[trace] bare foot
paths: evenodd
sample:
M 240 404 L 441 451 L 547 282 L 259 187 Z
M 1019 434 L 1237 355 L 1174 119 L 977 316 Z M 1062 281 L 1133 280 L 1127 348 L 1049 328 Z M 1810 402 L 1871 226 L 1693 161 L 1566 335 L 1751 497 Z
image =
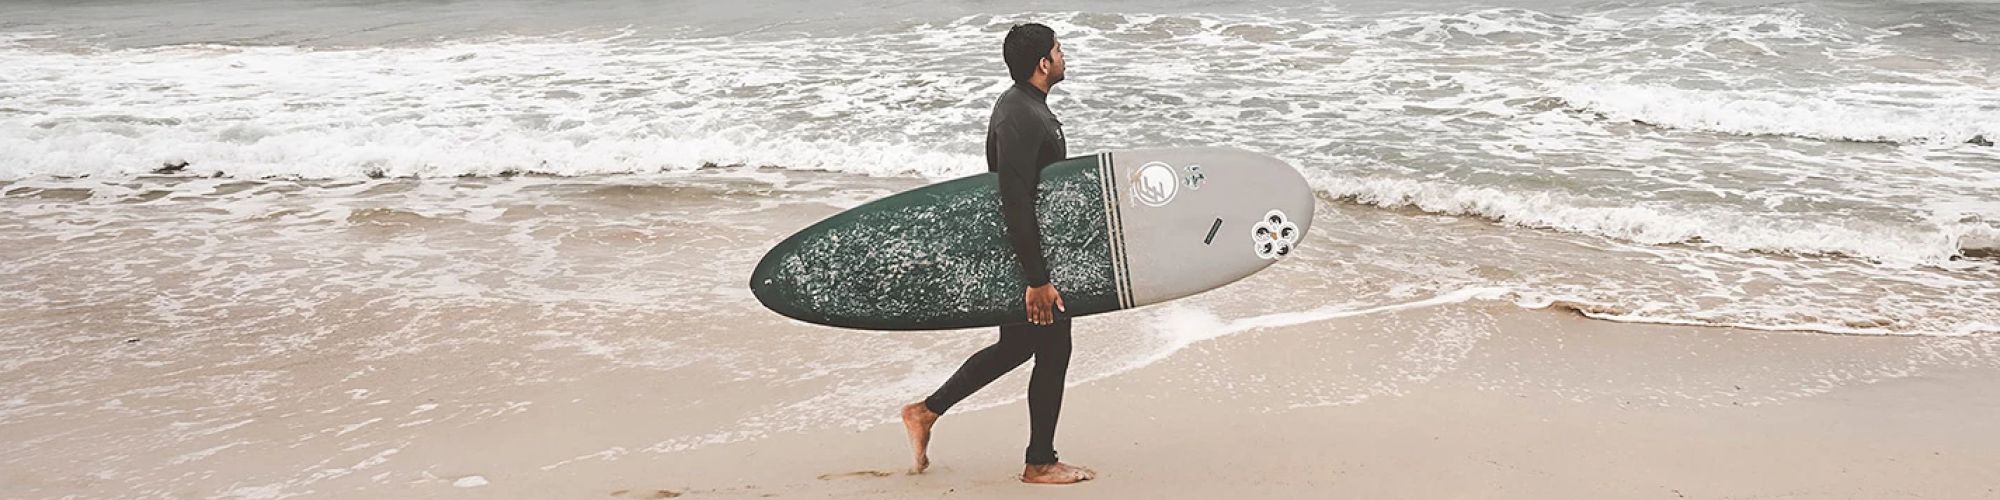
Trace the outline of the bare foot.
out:
M 1094 471 L 1088 468 L 1058 462 L 1053 464 L 1037 465 L 1032 464 L 1027 465 L 1022 476 L 1022 481 L 1026 483 L 1045 484 L 1070 484 L 1092 479 L 1096 476 Z
M 911 473 L 923 473 L 929 465 L 927 450 L 932 428 L 940 415 L 931 411 L 921 401 L 904 406 L 901 410 L 901 418 L 906 428 L 913 450 L 915 463 Z

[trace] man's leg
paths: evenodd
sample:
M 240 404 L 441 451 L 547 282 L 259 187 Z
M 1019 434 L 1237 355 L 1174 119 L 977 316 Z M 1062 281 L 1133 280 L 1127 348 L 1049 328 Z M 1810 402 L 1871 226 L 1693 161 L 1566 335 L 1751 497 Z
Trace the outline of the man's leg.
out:
M 1001 327 L 999 341 L 974 354 L 932 395 L 924 400 L 925 407 L 934 413 L 942 414 L 955 404 L 979 390 L 1006 373 L 1018 367 L 1035 354 L 1034 340 L 1027 332 L 1021 331 L 1021 327 L 1033 325 L 1010 325 Z
M 1028 330 L 1020 332 L 1032 340 L 1035 365 L 1030 378 L 1028 399 L 1031 433 L 1022 481 L 1034 483 L 1067 484 L 1094 478 L 1094 471 L 1058 462 L 1053 443 L 1054 435 L 1059 418 L 1072 346 L 1070 318 L 1058 314 L 1055 322 L 1046 326 L 1027 325 Z
M 1023 333 L 1032 339 L 1034 365 L 1028 389 L 1028 404 L 1031 420 L 1031 436 L 1026 455 L 1026 463 L 1035 465 L 1052 464 L 1058 461 L 1053 441 L 1060 412 L 1072 345 L 1070 318 L 1058 317 L 1052 324 L 1045 326 L 1028 325 L 1032 330 Z
M 1032 338 L 1015 326 L 1002 326 L 999 341 L 974 354 L 933 394 L 923 401 L 906 405 L 901 411 L 901 416 L 911 441 L 915 462 L 914 472 L 922 473 L 928 466 L 927 448 L 932 427 L 937 419 L 952 406 L 1023 363 L 1035 353 L 1031 342 Z

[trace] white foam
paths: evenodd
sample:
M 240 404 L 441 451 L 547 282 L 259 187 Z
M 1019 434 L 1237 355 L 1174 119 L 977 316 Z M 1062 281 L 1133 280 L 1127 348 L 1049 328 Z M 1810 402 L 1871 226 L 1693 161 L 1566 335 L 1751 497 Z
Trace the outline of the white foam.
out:
M 34 176 L 128 175 L 148 172 L 170 162 L 189 162 L 188 172 L 246 177 L 342 178 L 369 175 L 440 177 L 526 172 L 562 175 L 689 170 L 708 164 L 742 164 L 877 175 L 949 176 L 981 170 L 978 157 L 910 138 L 906 131 L 884 128 L 893 112 L 874 101 L 848 102 L 824 100 L 852 90 L 799 79 L 816 75 L 757 68 L 770 53 L 753 49 L 707 60 L 690 56 L 691 47 L 659 48 L 620 40 L 509 40 L 394 49 L 310 50 L 291 47 L 188 46 L 80 53 L 0 48 L 0 64 L 20 70 L 2 78 L 15 90 L 10 105 L 26 112 L 0 116 L 0 180 Z M 763 103 L 793 102 L 807 115 L 853 116 L 852 128 L 772 130 L 786 122 L 765 120 Z M 735 89 L 755 85 L 779 86 L 766 96 L 727 96 Z
M 1228 320 L 1224 320 L 1200 309 L 1185 307 L 1172 307 L 1162 314 L 1157 328 L 1176 341 L 1158 356 L 1140 364 L 1145 365 L 1195 343 L 1247 331 L 1300 325 L 1337 319 L 1404 311 L 1479 300 L 1494 300 L 1506 297 L 1511 293 L 1509 289 L 1498 287 L 1472 287 L 1452 291 L 1421 300 L 1359 308 L 1346 305 L 1326 306 L 1309 310 L 1274 313 Z
M 1790 218 L 1768 215 L 1693 210 L 1669 204 L 1645 203 L 1618 204 L 1575 195 L 1513 191 L 1445 183 L 1387 178 L 1363 178 L 1317 175 L 1312 179 L 1316 188 L 1330 197 L 1387 208 L 1414 208 L 1432 213 L 1479 217 L 1516 226 L 1582 233 L 1642 244 L 1702 244 L 1732 251 L 1752 251 L 1801 255 L 1830 254 L 1858 257 L 1894 264 L 1942 265 L 1961 253 L 1961 241 L 1971 234 L 1975 242 L 1993 229 L 1974 223 L 1913 223 L 1901 226 L 1869 222 Z
M 1962 143 L 1977 137 L 2000 138 L 2000 91 L 1953 88 L 1898 88 L 1899 92 L 1928 91 L 1945 95 L 1920 99 L 1882 94 L 1873 95 L 1844 88 L 1752 91 L 1703 91 L 1679 89 L 1660 85 L 1606 84 L 1555 85 L 1551 92 L 1579 109 L 1603 113 L 1613 119 L 1640 121 L 1655 126 L 1743 135 L 1776 135 L 1840 141 Z

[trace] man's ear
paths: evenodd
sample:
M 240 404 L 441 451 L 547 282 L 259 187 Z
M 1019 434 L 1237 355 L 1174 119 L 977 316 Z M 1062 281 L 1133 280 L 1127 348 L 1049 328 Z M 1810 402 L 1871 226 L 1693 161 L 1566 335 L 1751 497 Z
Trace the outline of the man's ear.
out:
M 1051 67 L 1052 61 L 1050 58 L 1044 57 L 1038 61 L 1037 73 L 1045 75 L 1051 74 Z

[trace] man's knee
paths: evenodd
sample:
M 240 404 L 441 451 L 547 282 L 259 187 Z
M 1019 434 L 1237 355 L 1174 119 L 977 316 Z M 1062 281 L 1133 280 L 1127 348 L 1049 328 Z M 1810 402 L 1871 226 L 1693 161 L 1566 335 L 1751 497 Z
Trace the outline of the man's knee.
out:
M 1002 340 L 992 345 L 982 352 L 992 355 L 994 359 L 1005 362 L 1020 363 L 1033 356 L 1035 352 L 1034 347 L 1024 342 L 1010 340 L 1003 338 Z
M 1071 344 L 1066 340 L 1059 343 L 1055 342 L 1051 342 L 1047 345 L 1042 346 L 1034 353 L 1034 357 L 1038 363 L 1049 364 L 1067 364 L 1071 356 Z
M 1031 356 L 1037 352 L 1037 347 L 1034 343 L 1033 335 L 1020 332 L 1004 332 L 999 340 L 991 348 L 995 353 L 1010 359 L 1017 358 L 1024 359 Z
M 1049 331 L 1035 346 L 1035 355 L 1039 362 L 1047 362 L 1060 361 L 1066 363 L 1070 356 L 1072 349 L 1072 341 L 1068 329 L 1065 328 L 1059 331 Z

